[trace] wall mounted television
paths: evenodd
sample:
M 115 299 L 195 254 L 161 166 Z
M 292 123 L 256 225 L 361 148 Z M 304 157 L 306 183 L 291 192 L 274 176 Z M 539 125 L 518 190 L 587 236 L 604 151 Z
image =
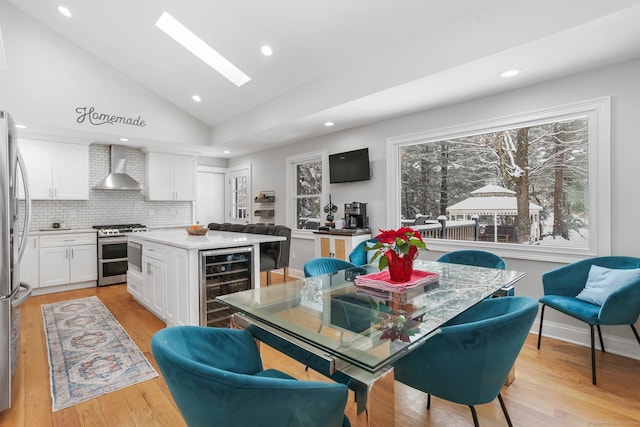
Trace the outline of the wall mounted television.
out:
M 359 181 L 369 180 L 371 178 L 369 161 L 368 148 L 365 148 L 357 150 L 329 155 L 329 161 L 330 183 L 339 183 Z

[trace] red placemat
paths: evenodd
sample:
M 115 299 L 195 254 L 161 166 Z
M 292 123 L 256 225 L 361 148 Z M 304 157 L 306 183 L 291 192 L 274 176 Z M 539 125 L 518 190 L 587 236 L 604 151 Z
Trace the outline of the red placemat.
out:
M 426 285 L 438 281 L 440 276 L 439 273 L 420 270 L 414 270 L 410 280 L 406 282 L 398 282 L 392 281 L 388 270 L 384 270 L 380 272 L 355 277 L 355 285 L 360 286 L 394 292 L 403 292 L 414 287 Z

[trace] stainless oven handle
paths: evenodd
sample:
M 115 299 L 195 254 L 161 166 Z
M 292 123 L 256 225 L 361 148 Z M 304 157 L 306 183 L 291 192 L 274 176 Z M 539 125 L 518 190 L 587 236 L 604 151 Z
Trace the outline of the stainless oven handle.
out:
M 129 259 L 127 258 L 114 258 L 112 259 L 102 259 L 98 260 L 100 264 L 105 264 L 119 262 L 125 262 Z
M 123 237 L 102 237 L 98 238 L 98 243 L 102 245 L 114 244 L 127 243 L 129 239 L 125 236 L 121 236 Z

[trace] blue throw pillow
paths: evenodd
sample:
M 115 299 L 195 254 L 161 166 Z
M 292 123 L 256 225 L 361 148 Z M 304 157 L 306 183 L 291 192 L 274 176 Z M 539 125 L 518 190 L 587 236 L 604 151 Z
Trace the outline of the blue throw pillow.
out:
M 587 281 L 584 288 L 575 298 L 597 305 L 602 305 L 608 296 L 619 288 L 628 284 L 640 277 L 640 268 L 636 269 L 610 269 L 602 267 L 593 264 L 590 269 Z

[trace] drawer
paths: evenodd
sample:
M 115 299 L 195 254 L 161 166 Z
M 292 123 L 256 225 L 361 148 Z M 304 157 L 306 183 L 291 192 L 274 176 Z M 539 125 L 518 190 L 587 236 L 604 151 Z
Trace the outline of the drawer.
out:
M 40 247 L 49 247 L 68 246 L 92 244 L 97 244 L 97 235 L 94 233 L 80 233 L 76 234 L 68 234 L 44 235 L 39 237 L 40 243 Z
M 143 255 L 160 261 L 164 261 L 165 257 L 165 251 L 163 245 L 158 245 L 151 243 L 144 242 L 142 246 L 143 246 Z

